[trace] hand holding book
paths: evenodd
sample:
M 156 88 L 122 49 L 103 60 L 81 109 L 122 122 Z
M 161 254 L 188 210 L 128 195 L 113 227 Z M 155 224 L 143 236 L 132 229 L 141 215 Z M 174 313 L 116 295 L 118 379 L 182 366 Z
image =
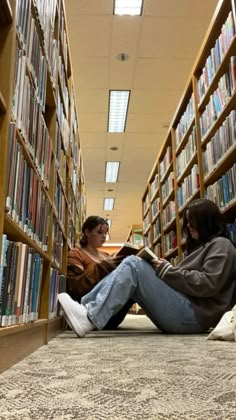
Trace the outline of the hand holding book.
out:
M 147 262 L 151 263 L 154 267 L 155 268 L 159 267 L 159 266 L 163 261 L 167 261 L 162 258 L 160 258 L 151 250 L 147 247 L 146 247 L 142 249 L 137 253 L 137 256 L 141 258 L 146 260 Z
M 139 248 L 129 243 L 124 243 L 124 245 L 117 251 L 115 255 L 116 257 L 120 257 L 124 258 L 131 255 L 135 255 L 139 252 Z

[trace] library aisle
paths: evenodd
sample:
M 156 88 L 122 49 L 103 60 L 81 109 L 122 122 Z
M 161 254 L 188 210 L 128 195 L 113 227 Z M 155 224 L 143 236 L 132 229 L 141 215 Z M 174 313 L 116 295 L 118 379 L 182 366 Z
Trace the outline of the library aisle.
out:
M 145 315 L 128 315 L 117 332 L 107 331 L 92 332 L 85 339 L 77 339 L 72 331 L 66 331 L 8 370 L 0 376 L 0 420 L 38 419 L 43 420 L 53 419 L 62 420 L 68 419 L 85 420 L 160 420 L 164 419 L 183 420 L 215 420 L 235 419 L 236 405 L 235 343 L 206 341 L 206 335 L 166 335 L 159 332 Z

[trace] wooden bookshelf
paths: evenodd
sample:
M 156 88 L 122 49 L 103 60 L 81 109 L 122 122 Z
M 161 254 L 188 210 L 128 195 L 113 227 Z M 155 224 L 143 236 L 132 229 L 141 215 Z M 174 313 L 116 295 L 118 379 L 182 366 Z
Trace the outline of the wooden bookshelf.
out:
M 141 224 L 136 224 L 132 225 L 128 234 L 126 241 L 127 242 L 132 243 L 130 244 L 140 247 L 144 246 L 143 245 L 143 228 Z
M 50 7 L 39 0 L 19 2 L 15 0 L 2 0 L 0 6 L 0 132 L 1 144 L 0 167 L 0 323 L 0 348 L 1 354 L 0 373 L 47 342 L 60 331 L 62 322 L 57 302 L 57 294 L 65 284 L 68 248 L 73 247 L 79 230 L 86 216 L 86 205 L 82 158 L 79 139 L 77 115 L 64 5 L 63 0 L 50 1 Z
M 182 259 L 185 245 L 181 232 L 183 210 L 193 199 L 206 197 L 216 202 L 220 207 L 227 223 L 232 225 L 236 219 L 236 154 L 235 143 L 236 103 L 236 7 L 235 0 L 220 0 L 217 7 L 204 40 L 169 128 L 166 138 L 149 177 L 142 200 L 143 212 L 144 244 L 150 247 L 160 256 L 168 259 L 175 264 Z M 151 211 L 154 200 L 159 219 L 156 226 L 152 219 L 153 215 Z M 153 192 L 153 184 L 155 179 L 159 179 L 159 184 Z M 233 240 L 235 240 L 236 232 L 234 231 Z

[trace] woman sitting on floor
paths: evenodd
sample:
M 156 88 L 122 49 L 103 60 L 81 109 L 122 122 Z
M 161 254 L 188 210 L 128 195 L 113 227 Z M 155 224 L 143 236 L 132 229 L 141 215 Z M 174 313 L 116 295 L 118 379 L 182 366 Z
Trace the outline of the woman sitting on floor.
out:
M 78 246 L 68 252 L 67 279 L 67 291 L 71 298 L 80 303 L 82 297 L 93 289 L 95 285 L 101 281 L 105 276 L 113 271 L 118 266 L 121 261 L 121 257 L 115 257 L 108 254 L 107 252 L 99 250 L 104 244 L 109 233 L 109 226 L 106 219 L 98 216 L 89 216 L 85 221 L 82 227 L 82 235 Z M 128 311 L 134 302 L 130 299 L 108 322 L 104 329 L 115 329 L 123 320 Z M 67 319 L 68 324 L 71 326 L 69 320 Z

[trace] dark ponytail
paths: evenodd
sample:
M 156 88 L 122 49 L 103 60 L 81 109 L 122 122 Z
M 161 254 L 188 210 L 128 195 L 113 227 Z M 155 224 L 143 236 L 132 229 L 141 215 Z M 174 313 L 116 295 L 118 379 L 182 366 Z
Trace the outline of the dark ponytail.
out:
M 99 225 L 106 225 L 108 228 L 109 230 L 109 226 L 107 220 L 101 217 L 97 216 L 89 216 L 85 221 L 82 227 L 82 232 L 81 237 L 79 240 L 81 247 L 85 247 L 86 246 L 88 242 L 85 233 L 86 230 L 91 231 Z

